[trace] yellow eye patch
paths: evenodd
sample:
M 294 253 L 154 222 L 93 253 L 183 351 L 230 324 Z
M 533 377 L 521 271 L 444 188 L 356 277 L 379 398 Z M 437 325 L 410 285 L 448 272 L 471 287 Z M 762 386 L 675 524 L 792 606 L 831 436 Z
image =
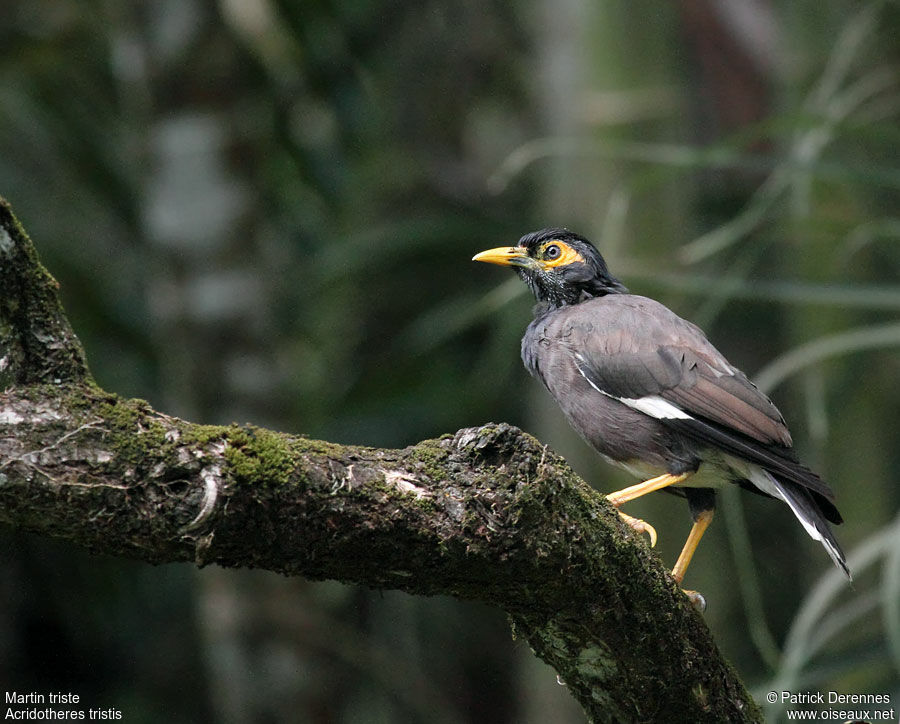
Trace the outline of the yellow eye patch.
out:
M 539 252 L 539 260 L 544 267 L 549 268 L 568 265 L 574 263 L 584 263 L 585 261 L 581 254 L 568 244 L 563 242 L 554 240 L 546 243 L 541 246 Z

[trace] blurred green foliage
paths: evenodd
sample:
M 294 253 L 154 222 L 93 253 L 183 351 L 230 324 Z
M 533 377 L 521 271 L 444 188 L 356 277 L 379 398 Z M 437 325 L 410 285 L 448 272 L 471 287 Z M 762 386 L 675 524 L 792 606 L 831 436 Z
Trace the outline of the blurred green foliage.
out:
M 852 587 L 840 581 L 788 511 L 767 501 L 728 495 L 688 581 L 712 602 L 707 617 L 727 654 L 760 695 L 775 687 L 900 694 L 899 388 L 900 232 L 900 76 L 896 2 L 671 3 L 571 0 L 530 4 L 380 0 L 7 1 L 0 16 L 0 193 L 10 200 L 62 287 L 65 304 L 101 386 L 200 422 L 246 421 L 345 442 L 395 447 L 489 420 L 507 420 L 536 433 L 605 491 L 627 482 L 593 458 L 520 366 L 517 347 L 532 304 L 516 279 L 469 263 L 472 254 L 543 226 L 565 225 L 591 236 L 632 290 L 659 298 L 703 327 L 730 359 L 763 382 L 788 417 L 799 451 L 833 486 L 847 522 L 838 532 L 859 572 Z M 95 557 L 6 530 L 0 544 L 0 679 L 24 690 L 72 689 L 99 706 L 119 706 L 129 721 L 580 721 L 582 716 L 549 671 L 511 640 L 501 614 L 473 605 L 280 579 L 260 573 L 147 567 Z M 673 561 L 689 523 L 684 507 L 663 495 L 632 506 L 660 530 L 662 559 Z

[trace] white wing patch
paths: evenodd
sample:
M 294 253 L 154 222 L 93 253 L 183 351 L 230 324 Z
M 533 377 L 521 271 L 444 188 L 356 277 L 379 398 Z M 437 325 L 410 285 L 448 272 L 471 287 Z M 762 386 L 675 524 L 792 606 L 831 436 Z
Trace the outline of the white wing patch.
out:
M 693 419 L 692 416 L 683 411 L 682 409 L 658 396 L 648 396 L 636 399 L 628 398 L 616 398 L 626 405 L 647 415 L 659 419 Z
M 675 405 L 656 395 L 647 396 L 639 398 L 625 398 L 614 395 L 598 387 L 585 372 L 582 366 L 586 362 L 580 354 L 574 354 L 577 369 L 584 379 L 597 391 L 655 419 L 678 419 L 689 420 L 694 418 L 683 410 Z

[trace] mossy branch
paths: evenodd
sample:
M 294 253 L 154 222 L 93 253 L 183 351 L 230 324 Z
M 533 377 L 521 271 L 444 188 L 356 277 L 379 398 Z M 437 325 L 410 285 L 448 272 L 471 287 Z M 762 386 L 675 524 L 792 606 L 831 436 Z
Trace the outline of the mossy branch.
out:
M 5 199 L 0 196 L 0 390 L 10 384 L 24 385 L 45 382 L 75 382 L 88 380 L 89 376 L 83 350 L 66 319 L 57 292 L 57 283 L 39 263 L 34 248 Z
M 315 579 L 330 579 L 424 595 L 443 594 L 489 602 L 508 612 L 516 636 L 526 638 L 536 654 L 553 666 L 592 721 L 761 721 L 760 712 L 716 647 L 706 626 L 653 555 L 621 523 L 605 501 L 574 474 L 565 462 L 531 437 L 504 423 L 471 428 L 400 450 L 343 446 L 248 426 L 200 426 L 156 412 L 146 402 L 122 399 L 98 389 L 89 376 L 81 348 L 63 315 L 53 280 L 40 266 L 32 246 L 6 204 L 0 206 L 0 372 L 5 390 L 0 397 L 0 522 L 73 541 L 94 551 L 157 563 L 177 561 L 259 568 Z

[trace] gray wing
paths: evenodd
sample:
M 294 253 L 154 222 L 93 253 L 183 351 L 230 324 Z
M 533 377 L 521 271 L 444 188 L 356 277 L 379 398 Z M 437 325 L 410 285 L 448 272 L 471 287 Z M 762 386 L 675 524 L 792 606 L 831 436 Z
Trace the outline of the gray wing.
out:
M 782 416 L 772 402 L 751 383 L 741 371 L 731 365 L 696 326 L 680 318 L 663 305 L 646 298 L 629 295 L 604 298 L 601 304 L 582 304 L 568 321 L 572 326 L 568 341 L 581 371 L 605 393 L 623 399 L 637 400 L 658 397 L 691 416 L 697 416 L 738 432 L 766 445 L 774 444 L 787 448 L 793 443 Z
M 834 498 L 830 488 L 814 473 L 799 463 L 791 447 L 792 441 L 782 416 L 773 403 L 715 349 L 700 329 L 653 300 L 633 295 L 612 295 L 572 307 L 569 314 L 560 316 L 554 335 L 572 354 L 579 371 L 595 389 L 620 401 L 701 442 L 713 445 L 740 458 L 753 462 L 818 494 L 831 503 Z

